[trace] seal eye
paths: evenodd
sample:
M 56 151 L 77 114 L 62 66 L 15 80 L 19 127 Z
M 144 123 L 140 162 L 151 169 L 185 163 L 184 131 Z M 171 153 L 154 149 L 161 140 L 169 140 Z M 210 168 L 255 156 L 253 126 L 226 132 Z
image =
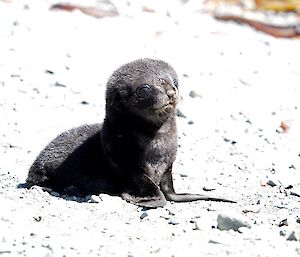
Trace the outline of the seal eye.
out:
M 147 96 L 150 91 L 150 89 L 151 89 L 149 85 L 145 84 L 143 85 L 138 87 L 136 91 L 138 97 L 143 98 Z

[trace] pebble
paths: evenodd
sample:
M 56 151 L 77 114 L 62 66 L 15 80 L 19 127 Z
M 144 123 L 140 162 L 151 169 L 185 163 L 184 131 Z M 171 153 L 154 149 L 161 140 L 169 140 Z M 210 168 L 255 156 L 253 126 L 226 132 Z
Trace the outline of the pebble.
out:
M 183 118 L 187 118 L 180 109 L 177 108 L 176 111 L 176 115 L 179 117 Z
M 140 217 L 141 221 L 142 220 L 148 216 L 148 213 L 147 212 L 143 212 Z
M 88 201 L 90 203 L 98 203 L 102 201 L 102 200 L 99 196 L 95 195 L 91 195 Z
M 268 180 L 267 182 L 267 186 L 268 185 L 272 187 L 277 186 L 277 183 L 272 180 Z
M 194 226 L 193 230 L 200 230 L 200 229 L 196 221 L 192 220 L 190 222 L 195 225 Z
M 197 97 L 202 98 L 203 96 L 201 94 L 194 90 L 191 90 L 189 94 L 190 97 L 195 98 Z
M 170 219 L 169 222 L 169 224 L 173 225 L 177 225 L 180 223 L 175 219 Z
M 245 213 L 259 213 L 261 209 L 261 206 L 257 204 L 258 205 L 252 205 L 244 206 L 242 212 Z
M 288 224 L 287 219 L 284 219 L 280 221 L 278 225 L 280 227 L 284 226 L 288 226 Z
M 300 197 L 300 185 L 295 185 L 297 186 L 293 186 L 293 187 L 290 191 L 291 195 L 295 196 Z
M 281 229 L 279 233 L 280 235 L 281 236 L 286 236 L 286 231 L 282 230 Z
M 273 204 L 274 204 L 274 206 L 280 209 L 288 209 L 288 208 L 287 204 L 278 199 L 279 200 L 275 200 Z
M 220 230 L 230 230 L 239 231 L 239 228 L 244 227 L 251 228 L 250 224 L 249 223 L 244 216 L 243 216 L 239 214 L 219 214 L 217 218 L 217 228 Z
M 298 239 L 295 233 L 295 231 L 293 231 L 289 236 L 287 239 L 289 241 L 300 241 L 299 238 Z
M 213 240 L 209 240 L 208 243 L 217 244 L 222 244 L 220 242 Z
M 0 255 L 3 254 L 7 253 L 11 253 L 10 248 L 4 236 L 3 238 L 2 236 L 2 240 L 0 242 Z
M 299 241 L 300 243 L 300 226 L 299 224 L 295 224 L 294 228 L 290 235 L 288 236 L 287 240 L 290 241 Z
M 54 196 L 55 197 L 59 197 L 60 195 L 60 193 L 53 191 L 49 193 L 51 194 L 50 195 Z
M 216 190 L 216 185 L 212 184 L 208 182 L 208 184 L 207 182 L 203 188 L 204 191 L 212 191 Z

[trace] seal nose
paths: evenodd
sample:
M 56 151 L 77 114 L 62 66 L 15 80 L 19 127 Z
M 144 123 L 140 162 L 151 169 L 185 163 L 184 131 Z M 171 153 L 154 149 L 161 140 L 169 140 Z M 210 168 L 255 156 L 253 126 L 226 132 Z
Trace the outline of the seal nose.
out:
M 166 93 L 170 99 L 176 100 L 178 94 L 178 90 L 176 86 L 172 84 L 169 84 L 168 82 L 166 89 Z
M 166 92 L 169 97 L 174 97 L 175 94 L 176 96 L 176 91 L 174 89 L 170 89 L 166 91 Z

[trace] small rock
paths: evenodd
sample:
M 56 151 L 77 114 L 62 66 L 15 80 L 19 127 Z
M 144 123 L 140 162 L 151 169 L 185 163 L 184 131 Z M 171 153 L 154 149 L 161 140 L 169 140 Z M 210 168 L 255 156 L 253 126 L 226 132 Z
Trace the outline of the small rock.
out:
M 147 212 L 143 212 L 140 217 L 141 221 L 142 220 L 148 216 L 148 213 Z
M 204 191 L 213 191 L 217 189 L 213 187 L 209 187 L 205 186 L 203 188 Z
M 46 74 L 50 74 L 51 75 L 55 74 L 54 71 L 47 69 L 45 71 Z
M 286 231 L 282 230 L 281 229 L 279 233 L 280 235 L 281 236 L 286 236 Z
M 248 206 L 244 206 L 243 210 L 241 211 L 244 213 L 259 213 L 261 209 L 262 208 L 258 205 L 250 205 Z
M 88 202 L 93 203 L 98 203 L 102 201 L 100 197 L 96 195 L 91 195 L 89 200 L 88 201 Z
M 8 253 L 7 254 L 11 253 L 10 248 L 10 247 L 7 242 L 5 238 L 6 237 L 2 237 L 2 240 L 0 242 L 0 255 L 3 254 L 4 254 Z M 3 255 L 5 256 L 7 255 Z
M 292 232 L 287 239 L 289 241 L 299 241 L 300 243 L 300 225 L 297 224 L 296 223 Z
M 54 85 L 54 86 L 59 87 L 65 87 L 67 86 L 58 82 L 57 81 Z
M 40 216 L 34 216 L 33 218 L 36 222 L 40 222 L 42 219 L 42 217 Z
M 280 209 L 288 209 L 288 208 L 287 204 L 282 202 L 281 200 L 277 200 L 273 203 L 274 205 L 274 206 Z
M 295 196 L 300 197 L 300 185 L 297 185 L 293 186 L 293 187 L 290 192 L 291 195 Z
M 206 184 L 203 188 L 204 191 L 212 191 L 216 190 L 216 186 L 213 185 L 208 183 L 209 184 Z
M 188 123 L 189 125 L 193 125 L 194 123 L 191 119 Z
M 226 142 L 228 142 L 232 144 L 233 145 L 235 145 L 237 142 L 233 140 L 223 137 L 223 140 Z
M 53 191 L 51 191 L 50 194 L 51 195 L 55 197 L 59 197 L 60 195 L 60 193 Z
M 209 240 L 208 243 L 217 244 L 222 244 L 220 242 L 213 240 Z
M 176 111 L 176 115 L 179 117 L 183 118 L 187 118 L 182 112 L 181 110 L 177 108 Z
M 271 186 L 272 187 L 277 186 L 277 185 L 274 181 L 270 179 L 270 180 L 267 181 L 267 185 Z
M 177 225 L 180 223 L 178 221 L 174 219 L 170 219 L 169 222 L 169 224 L 173 225 Z
M 280 227 L 284 226 L 288 226 L 288 224 L 287 219 L 284 219 L 280 221 L 278 225 Z
M 244 227 L 251 228 L 251 227 L 248 221 L 247 222 L 245 217 L 238 214 L 219 214 L 217 218 L 217 224 L 218 222 L 217 228 L 220 230 L 230 230 L 239 231 L 239 229 L 240 227 Z
M 196 221 L 192 220 L 191 219 L 191 223 L 195 225 L 194 226 L 193 230 L 200 230 L 200 229 Z
M 201 95 L 201 94 L 194 90 L 192 90 L 191 92 L 190 90 L 189 96 L 193 98 L 199 97 L 200 98 L 204 97 Z
M 298 241 L 298 238 L 297 238 L 294 230 L 289 236 L 287 239 L 289 241 Z

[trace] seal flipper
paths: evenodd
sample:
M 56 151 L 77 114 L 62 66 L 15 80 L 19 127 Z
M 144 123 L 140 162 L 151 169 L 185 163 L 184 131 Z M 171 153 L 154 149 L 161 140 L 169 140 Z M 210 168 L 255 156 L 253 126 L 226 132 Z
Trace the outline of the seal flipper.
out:
M 122 193 L 121 195 L 122 199 L 123 199 L 130 203 L 134 204 L 138 206 L 149 208 L 153 208 L 162 207 L 167 203 L 167 201 L 164 195 L 160 192 L 162 194 L 156 197 L 137 197 L 133 195 L 126 193 Z
M 128 202 L 143 207 L 152 208 L 163 207 L 167 202 L 167 201 L 164 195 L 160 189 L 153 181 L 150 177 L 144 174 L 138 179 L 135 179 L 135 181 L 130 181 L 130 186 L 129 191 L 127 188 L 126 192 L 121 193 L 121 197 Z
M 183 193 L 179 194 L 175 193 L 174 186 L 173 187 L 172 168 L 172 164 L 167 171 L 163 176 L 160 184 L 160 188 L 168 201 L 180 202 L 197 201 L 197 200 L 214 201 L 225 202 L 236 203 L 236 201 L 231 200 L 223 198 L 214 197 L 205 195 L 195 194 L 191 194 Z

